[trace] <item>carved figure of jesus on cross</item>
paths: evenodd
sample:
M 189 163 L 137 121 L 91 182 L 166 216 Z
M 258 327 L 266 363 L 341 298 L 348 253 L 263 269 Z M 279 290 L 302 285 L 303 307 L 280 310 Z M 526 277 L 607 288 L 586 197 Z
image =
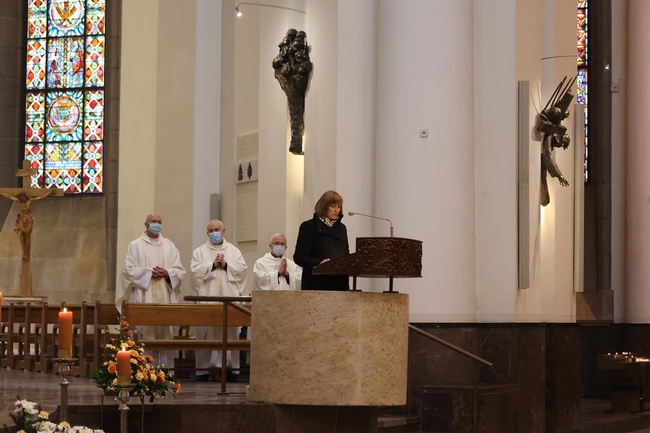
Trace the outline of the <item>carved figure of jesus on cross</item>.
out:
M 63 190 L 57 189 L 40 189 L 31 187 L 31 176 L 37 171 L 29 167 L 29 161 L 23 161 L 23 167 L 17 171 L 16 176 L 23 178 L 22 183 L 22 188 L 0 188 L 0 196 L 7 198 L 20 204 L 20 210 L 17 216 L 15 226 L 15 230 L 19 236 L 22 252 L 22 263 L 20 285 L 20 296 L 32 296 L 31 273 L 30 259 L 31 253 L 31 235 L 33 228 L 33 218 L 31 210 L 32 203 L 50 196 L 63 196 Z

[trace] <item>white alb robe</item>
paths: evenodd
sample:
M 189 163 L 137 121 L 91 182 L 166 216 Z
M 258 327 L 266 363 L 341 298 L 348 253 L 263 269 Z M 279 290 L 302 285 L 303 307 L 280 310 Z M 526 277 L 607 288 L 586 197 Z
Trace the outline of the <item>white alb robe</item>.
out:
M 140 237 L 132 241 L 128 247 L 122 274 L 118 281 L 116 289 L 116 305 L 121 312 L 122 302 L 126 300 L 133 303 L 177 303 L 180 296 L 180 285 L 186 271 L 181 262 L 179 253 L 173 242 L 161 235 L 157 238 L 149 238 L 144 232 Z M 172 339 L 174 335 L 174 326 L 138 327 L 138 331 L 146 338 L 153 339 Z M 153 356 L 157 363 L 161 363 L 170 368 L 174 366 L 173 351 L 154 351 L 148 353 Z M 158 266 L 167 270 L 169 274 L 169 282 L 162 278 L 151 278 L 154 266 Z
M 254 289 L 265 290 L 300 290 L 302 273 L 302 268 L 293 261 L 287 258 L 288 283 L 286 276 L 280 276 L 278 272 L 278 268 L 283 257 L 275 257 L 269 252 L 256 261 L 253 269 L 254 277 Z
M 191 262 L 192 282 L 192 288 L 195 295 L 200 296 L 243 296 L 244 294 L 248 267 L 239 249 L 225 240 L 220 244 L 214 245 L 208 240 L 202 245 L 194 250 Z M 221 351 L 196 351 L 195 356 L 197 369 L 206 369 L 212 367 L 220 368 L 222 364 L 222 356 Z M 195 339 L 222 339 L 222 327 L 196 327 L 195 334 Z M 239 351 L 227 351 L 227 362 L 235 369 L 239 369 Z M 219 268 L 213 269 L 213 263 L 218 253 L 223 253 L 228 269 Z M 228 327 L 228 339 L 234 340 L 239 339 L 239 327 Z

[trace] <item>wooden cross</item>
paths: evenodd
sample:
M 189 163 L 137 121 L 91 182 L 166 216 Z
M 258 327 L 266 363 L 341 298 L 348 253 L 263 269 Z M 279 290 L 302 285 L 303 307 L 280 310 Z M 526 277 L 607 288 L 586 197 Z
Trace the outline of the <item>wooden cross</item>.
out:
M 22 263 L 20 281 L 20 287 L 19 296 L 32 297 L 32 286 L 30 256 L 31 248 L 31 236 L 33 225 L 33 220 L 31 210 L 31 204 L 35 202 L 50 196 L 63 196 L 63 190 L 57 188 L 53 189 L 35 188 L 31 188 L 31 176 L 36 173 L 36 170 L 31 168 L 28 161 L 23 161 L 23 167 L 17 171 L 16 176 L 22 178 L 22 188 L 0 188 L 0 195 L 20 204 L 20 211 L 17 216 L 15 229 L 20 238 L 22 251 Z

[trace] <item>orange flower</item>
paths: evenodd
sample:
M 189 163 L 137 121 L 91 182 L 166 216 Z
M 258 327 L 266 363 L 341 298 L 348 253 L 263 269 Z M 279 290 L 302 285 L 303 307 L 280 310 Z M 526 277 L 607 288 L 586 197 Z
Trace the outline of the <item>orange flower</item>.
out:
M 107 369 L 110 374 L 116 374 L 117 370 L 117 366 L 116 365 L 113 361 L 109 361 Z
M 130 326 L 128 322 L 129 321 L 123 320 L 121 324 L 121 327 L 124 328 L 128 328 Z
M 165 381 L 165 375 L 163 371 L 159 372 L 156 378 L 156 381 L 159 382 L 164 383 Z
M 129 347 L 133 347 L 135 344 L 136 343 L 132 340 L 128 340 L 126 343 Z
M 176 383 L 173 387 L 173 390 L 175 394 L 179 393 L 181 389 L 181 387 L 180 383 Z
M 146 355 L 145 358 L 148 363 L 153 363 L 154 361 L 153 357 L 149 356 L 151 355 Z

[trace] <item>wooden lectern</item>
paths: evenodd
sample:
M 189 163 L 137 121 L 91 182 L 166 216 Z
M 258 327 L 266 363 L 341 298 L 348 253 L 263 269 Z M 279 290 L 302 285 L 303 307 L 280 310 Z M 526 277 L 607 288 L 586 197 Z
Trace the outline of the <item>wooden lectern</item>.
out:
M 313 275 L 349 275 L 353 277 L 353 290 L 356 290 L 356 277 L 377 278 L 389 278 L 389 292 L 393 292 L 393 278 L 406 278 L 421 277 L 422 263 L 422 241 L 404 238 L 392 237 L 361 237 L 356 239 L 356 252 L 313 267 Z

